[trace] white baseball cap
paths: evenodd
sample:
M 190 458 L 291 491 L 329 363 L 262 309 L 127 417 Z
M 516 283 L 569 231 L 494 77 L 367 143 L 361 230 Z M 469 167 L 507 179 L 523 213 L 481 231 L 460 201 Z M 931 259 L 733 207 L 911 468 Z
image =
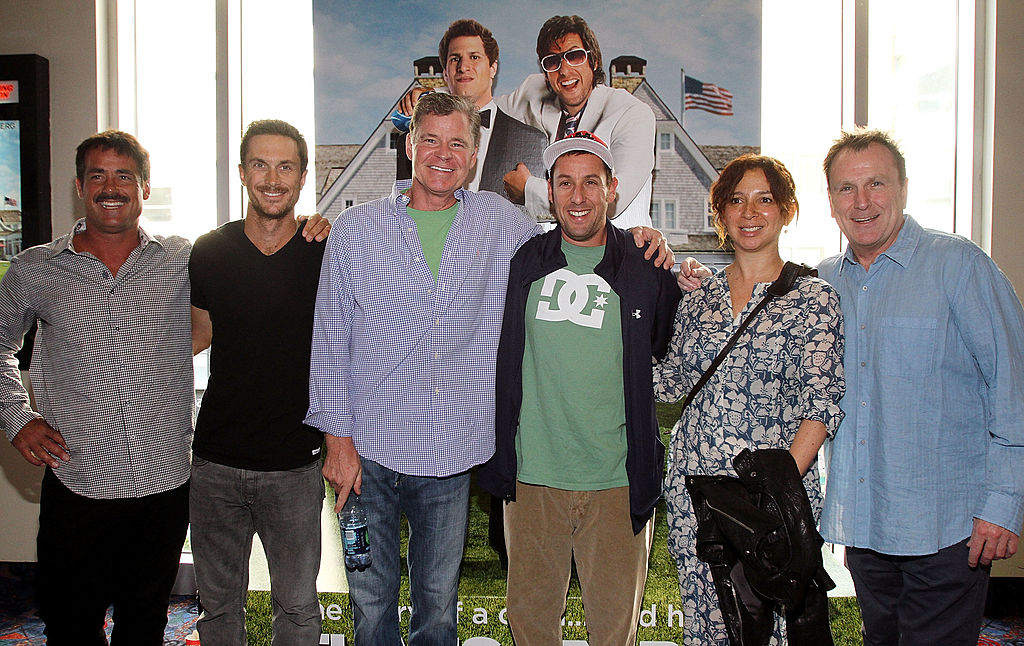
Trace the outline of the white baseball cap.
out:
M 614 166 L 611 152 L 607 144 L 591 132 L 581 130 L 568 137 L 556 141 L 548 146 L 543 152 L 542 158 L 545 166 L 548 171 L 552 169 L 555 162 L 559 157 L 568 152 L 579 151 L 590 153 L 599 157 L 614 174 Z

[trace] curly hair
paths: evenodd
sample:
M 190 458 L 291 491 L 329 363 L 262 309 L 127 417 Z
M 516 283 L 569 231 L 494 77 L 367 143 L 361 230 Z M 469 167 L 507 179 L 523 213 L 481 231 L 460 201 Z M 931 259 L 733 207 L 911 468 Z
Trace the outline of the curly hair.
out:
M 755 154 L 744 154 L 728 163 L 710 189 L 709 200 L 713 216 L 713 223 L 721 245 L 725 246 L 727 235 L 722 216 L 730 198 L 747 171 L 754 170 L 763 170 L 772 194 L 779 207 L 785 223 L 789 224 L 798 214 L 799 208 L 794 180 L 787 168 L 777 159 L 767 156 Z

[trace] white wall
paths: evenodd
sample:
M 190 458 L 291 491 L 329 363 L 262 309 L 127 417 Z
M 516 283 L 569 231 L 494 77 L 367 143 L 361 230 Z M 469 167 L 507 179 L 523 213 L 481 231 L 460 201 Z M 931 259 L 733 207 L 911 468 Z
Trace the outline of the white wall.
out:
M 0 0 L 0 54 L 37 54 L 49 59 L 50 81 L 52 229 L 55 237 L 68 232 L 81 211 L 74 189 L 74 149 L 80 141 L 97 130 L 96 8 L 94 0 L 68 2 L 64 0 Z M 39 486 L 42 471 L 26 463 L 7 441 L 0 440 L 0 546 L 0 561 L 35 561 L 35 536 L 37 527 Z
M 1024 176 L 1024 124 L 1020 117 L 1021 107 L 1024 103 L 1024 76 L 1021 71 L 1024 66 L 1024 12 L 1016 0 L 1001 0 L 997 5 L 995 90 L 995 117 L 993 133 L 994 145 L 992 201 L 992 232 L 991 255 L 1014 284 L 1019 296 L 1024 296 L 1024 203 L 1020 196 L 1021 181 Z

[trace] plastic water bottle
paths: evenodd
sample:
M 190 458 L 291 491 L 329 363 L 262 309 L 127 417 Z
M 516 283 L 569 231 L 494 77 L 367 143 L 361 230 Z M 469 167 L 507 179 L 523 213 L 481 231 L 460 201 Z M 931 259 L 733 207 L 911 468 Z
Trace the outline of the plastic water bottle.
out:
M 338 516 L 343 542 L 345 563 L 348 568 L 363 570 L 371 565 L 372 559 L 368 537 L 367 517 L 358 495 L 352 491 Z

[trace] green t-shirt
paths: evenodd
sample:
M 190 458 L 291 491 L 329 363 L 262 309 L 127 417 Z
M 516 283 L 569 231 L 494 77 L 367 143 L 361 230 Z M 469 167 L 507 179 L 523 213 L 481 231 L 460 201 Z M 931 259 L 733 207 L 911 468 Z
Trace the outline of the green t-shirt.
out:
M 425 260 L 436 281 L 439 273 L 439 267 L 448 232 L 458 212 L 459 202 L 457 201 L 450 207 L 441 211 L 425 211 L 406 207 L 407 213 L 412 218 L 416 225 Z
M 604 247 L 580 247 L 562 240 L 562 249 L 569 264 L 531 284 L 526 311 L 526 340 L 523 361 L 523 399 L 517 436 L 518 479 L 525 483 L 578 491 L 599 490 L 629 485 L 625 468 L 626 446 L 620 307 L 618 295 L 593 271 L 604 255 Z

